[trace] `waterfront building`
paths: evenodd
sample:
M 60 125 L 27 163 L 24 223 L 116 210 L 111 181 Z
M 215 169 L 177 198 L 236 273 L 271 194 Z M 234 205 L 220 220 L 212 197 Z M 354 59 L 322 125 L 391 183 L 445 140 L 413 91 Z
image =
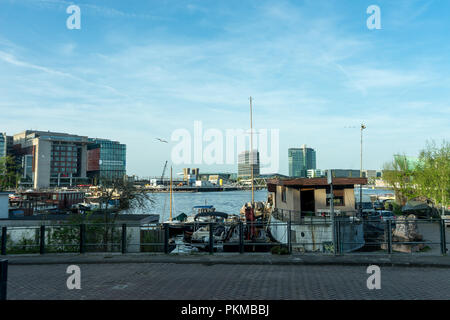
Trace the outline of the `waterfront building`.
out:
M 100 184 L 109 180 L 124 179 L 126 174 L 126 145 L 119 142 L 106 139 L 92 138 L 88 138 L 89 143 L 87 147 L 87 175 L 95 184 Z
M 332 174 L 332 177 L 337 178 L 356 178 L 360 177 L 360 170 L 348 169 L 325 169 L 327 170 L 323 170 L 323 176 L 327 177 L 326 176 L 328 175 L 328 171 L 331 170 Z M 364 176 L 364 170 L 363 172 L 363 178 Z
M 44 131 L 27 130 L 13 136 L 13 145 L 15 156 L 21 160 L 22 166 L 23 177 L 27 178 L 31 178 L 30 184 L 35 188 L 43 188 L 59 186 L 70 186 L 82 183 L 86 183 L 88 180 L 86 173 L 87 153 L 88 137 L 56 132 Z
M 0 133 L 0 158 L 5 157 L 12 154 L 12 136 L 7 136 L 6 133 Z
M 307 172 L 307 176 L 308 178 L 323 177 L 322 170 L 320 169 L 308 169 Z
M 301 148 L 289 148 L 288 150 L 289 172 L 289 176 L 294 177 L 307 177 L 307 170 L 316 169 L 316 152 L 314 149 L 306 147 L 307 146 L 303 144 Z
M 260 162 L 259 153 L 256 149 L 252 151 L 245 151 L 241 152 L 238 156 L 238 177 L 251 177 L 253 170 L 253 174 L 255 178 L 256 177 L 259 176 L 260 172 Z

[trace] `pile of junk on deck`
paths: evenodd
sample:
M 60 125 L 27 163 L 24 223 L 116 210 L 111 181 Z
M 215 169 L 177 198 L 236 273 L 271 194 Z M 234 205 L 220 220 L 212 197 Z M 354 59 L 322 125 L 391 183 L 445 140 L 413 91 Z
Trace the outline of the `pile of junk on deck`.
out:
M 392 194 L 379 195 L 371 199 L 371 207 L 364 203 L 360 211 L 358 200 L 354 193 L 354 185 L 367 183 L 365 178 L 336 178 L 333 182 L 331 191 L 325 179 L 300 179 L 276 180 L 268 182 L 268 198 L 266 202 L 245 203 L 238 214 L 230 214 L 218 211 L 211 205 L 195 206 L 191 215 L 183 213 L 163 223 L 168 229 L 170 240 L 170 250 L 174 252 L 205 251 L 228 252 L 237 252 L 241 250 L 248 252 L 266 252 L 274 248 L 288 248 L 292 252 L 321 252 L 328 253 L 335 252 L 334 246 L 339 246 L 339 252 L 368 251 L 386 250 L 387 239 L 395 235 L 404 242 L 418 243 L 422 240 L 417 231 L 417 217 L 406 212 L 404 216 L 396 217 L 388 208 L 388 203 L 394 199 Z M 418 244 L 403 247 L 403 252 L 412 252 L 418 250 Z M 329 197 L 332 190 L 333 197 Z M 333 203 L 330 209 L 331 198 Z

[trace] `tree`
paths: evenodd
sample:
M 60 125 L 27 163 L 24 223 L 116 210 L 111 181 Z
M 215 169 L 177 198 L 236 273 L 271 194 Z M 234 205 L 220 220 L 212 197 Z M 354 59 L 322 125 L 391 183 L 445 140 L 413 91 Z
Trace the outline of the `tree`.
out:
M 383 167 L 383 180 L 394 189 L 397 201 L 402 205 L 405 205 L 408 200 L 416 196 L 416 192 L 413 181 L 414 171 L 408 164 L 406 156 L 396 156 L 391 163 L 386 163 Z
M 97 194 L 100 205 L 100 208 L 103 212 L 103 223 L 105 224 L 103 228 L 103 242 L 106 248 L 108 243 L 113 242 L 115 234 L 114 224 L 120 212 L 126 210 L 144 210 L 149 208 L 154 202 L 149 193 L 143 189 L 139 189 L 133 184 L 124 179 L 119 178 L 117 179 L 102 179 L 102 186 L 98 186 Z M 110 203 L 113 199 L 118 205 L 110 208 Z
M 435 204 L 441 204 L 444 213 L 444 208 L 446 208 L 450 198 L 450 143 L 444 140 L 440 148 L 436 146 L 435 142 L 428 143 L 425 149 L 421 151 L 419 158 L 419 163 L 415 170 L 414 181 L 420 194 L 430 199 L 432 199 Z
M 18 172 L 18 168 L 16 164 L 15 159 L 13 156 L 8 155 L 8 156 L 0 158 L 0 191 L 9 189 L 18 188 L 18 183 L 20 179 L 20 173 Z

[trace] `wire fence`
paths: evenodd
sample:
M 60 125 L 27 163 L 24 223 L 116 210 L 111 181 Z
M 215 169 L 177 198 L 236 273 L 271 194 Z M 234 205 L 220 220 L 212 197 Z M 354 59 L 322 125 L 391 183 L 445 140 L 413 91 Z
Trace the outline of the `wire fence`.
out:
M 314 253 L 340 255 L 345 254 L 411 254 L 446 255 L 450 246 L 450 221 L 442 219 L 415 219 L 404 217 L 359 218 L 351 215 L 338 215 L 333 219 L 328 216 L 305 216 L 287 219 L 287 212 L 282 212 L 264 221 L 202 222 L 162 224 L 77 224 L 1 227 L 1 255 L 24 254 L 109 252 L 130 253 L 146 252 L 151 253 L 196 253 L 237 252 L 241 253 L 270 252 L 277 254 L 299 254 Z

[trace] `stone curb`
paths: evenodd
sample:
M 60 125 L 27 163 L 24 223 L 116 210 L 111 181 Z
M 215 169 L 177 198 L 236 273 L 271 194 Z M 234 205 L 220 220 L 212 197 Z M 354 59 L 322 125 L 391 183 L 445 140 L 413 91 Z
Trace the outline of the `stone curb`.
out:
M 241 256 L 195 256 L 197 257 L 187 256 L 141 255 L 126 254 L 124 255 L 119 254 L 105 255 L 75 254 L 77 255 L 42 256 L 38 255 L 32 256 L 0 256 L 0 259 L 7 259 L 10 265 L 35 265 L 58 264 L 92 264 L 115 263 L 119 264 L 128 263 L 163 263 L 217 265 L 217 264 L 240 265 L 326 265 L 365 266 L 373 264 L 380 266 L 426 267 L 450 268 L 450 257 L 446 256 L 414 257 L 360 256 L 311 256 L 307 255 L 295 256 Z

